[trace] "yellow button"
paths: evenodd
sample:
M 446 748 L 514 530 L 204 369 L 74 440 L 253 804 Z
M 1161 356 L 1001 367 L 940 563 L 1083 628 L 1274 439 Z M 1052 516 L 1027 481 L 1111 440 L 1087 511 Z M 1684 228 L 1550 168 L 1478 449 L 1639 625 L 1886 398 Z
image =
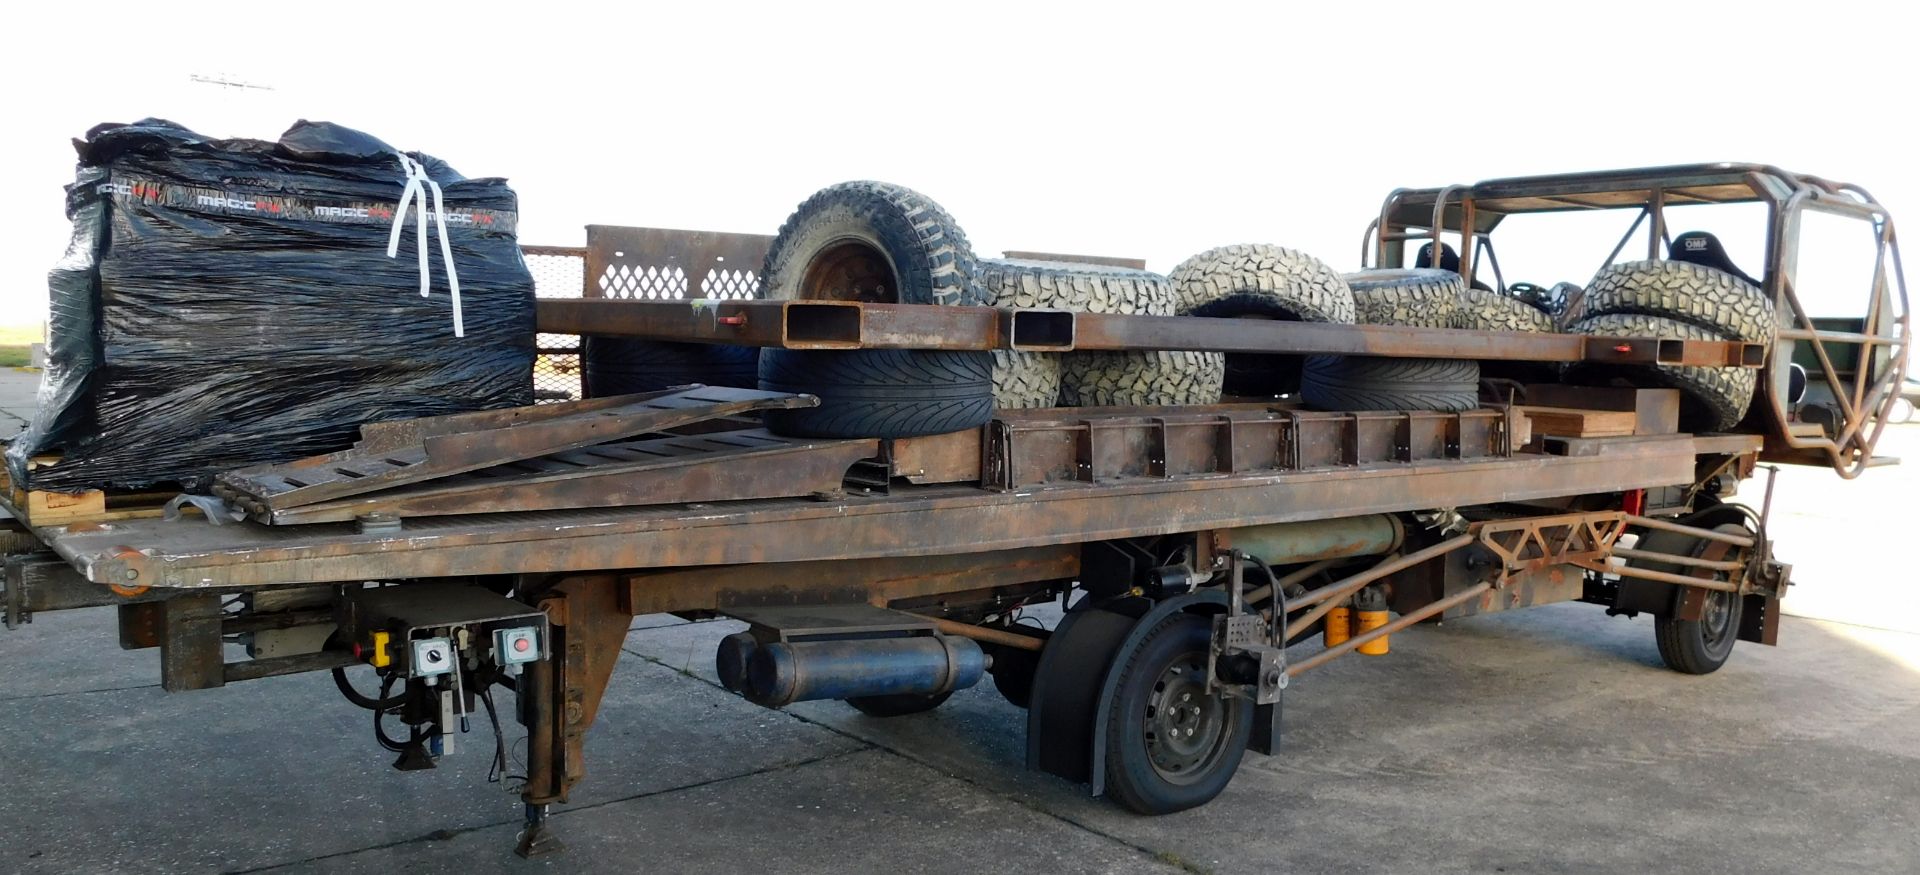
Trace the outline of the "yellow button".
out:
M 377 631 L 373 633 L 372 650 L 370 664 L 377 668 L 383 668 L 389 666 L 392 660 L 388 648 L 391 638 L 390 633 L 385 631 Z

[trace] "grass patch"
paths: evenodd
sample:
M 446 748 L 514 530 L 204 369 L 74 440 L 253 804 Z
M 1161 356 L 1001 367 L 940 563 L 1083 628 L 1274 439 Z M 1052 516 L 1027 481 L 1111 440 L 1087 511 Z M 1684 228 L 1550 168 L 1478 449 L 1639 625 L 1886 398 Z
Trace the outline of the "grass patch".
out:
M 0 345 L 0 367 L 23 367 L 28 365 L 30 358 L 29 346 L 25 345 Z

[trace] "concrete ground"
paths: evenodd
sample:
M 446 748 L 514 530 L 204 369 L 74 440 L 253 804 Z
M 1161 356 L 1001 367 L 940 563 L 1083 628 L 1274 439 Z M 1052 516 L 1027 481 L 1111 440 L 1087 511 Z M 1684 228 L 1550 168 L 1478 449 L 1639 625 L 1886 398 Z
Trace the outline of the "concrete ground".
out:
M 588 747 L 588 780 L 553 820 L 569 850 L 534 863 L 510 855 L 520 811 L 512 795 L 485 781 L 490 738 L 480 725 L 435 772 L 398 774 L 372 742 L 366 713 L 341 702 L 325 675 L 274 678 L 215 691 L 162 695 L 151 653 L 118 651 L 110 611 L 45 614 L 0 641 L 0 872 L 359 872 L 364 871 L 957 872 L 1764 872 L 1920 870 L 1920 624 L 1902 544 L 1920 469 L 1877 470 L 1855 484 L 1805 469 L 1781 475 L 1775 533 L 1798 581 L 1777 649 L 1745 645 L 1719 674 L 1690 678 L 1660 668 L 1649 620 L 1608 619 L 1591 606 L 1561 605 L 1428 627 L 1395 636 L 1390 658 L 1338 660 L 1288 690 L 1284 754 L 1249 757 L 1223 798 L 1204 808 L 1161 818 L 1136 817 L 1065 782 L 1022 770 L 1024 716 L 987 686 L 963 692 L 932 714 L 878 721 L 829 701 L 768 712 L 723 692 L 711 679 L 713 642 L 738 626 L 640 617 Z M 1895 430 L 1888 450 L 1920 461 L 1920 426 Z

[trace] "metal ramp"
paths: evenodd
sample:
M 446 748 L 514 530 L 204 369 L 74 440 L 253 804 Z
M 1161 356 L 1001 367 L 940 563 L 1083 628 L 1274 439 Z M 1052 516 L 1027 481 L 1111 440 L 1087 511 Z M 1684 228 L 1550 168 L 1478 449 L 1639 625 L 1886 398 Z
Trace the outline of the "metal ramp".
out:
M 352 449 L 287 463 L 246 468 L 218 475 L 212 492 L 262 523 L 279 524 L 341 521 L 380 515 L 399 517 L 766 497 L 766 484 L 753 491 L 753 480 L 812 485 L 822 481 L 828 464 L 852 455 L 831 477 L 836 487 L 849 464 L 877 453 L 877 441 L 806 441 L 778 437 L 756 428 L 702 435 L 668 434 L 671 429 L 762 410 L 808 407 L 819 403 L 813 396 L 720 387 L 689 386 L 652 393 L 368 425 Z M 765 464 L 782 464 L 779 477 L 768 477 Z M 743 464 L 707 467 L 721 460 Z

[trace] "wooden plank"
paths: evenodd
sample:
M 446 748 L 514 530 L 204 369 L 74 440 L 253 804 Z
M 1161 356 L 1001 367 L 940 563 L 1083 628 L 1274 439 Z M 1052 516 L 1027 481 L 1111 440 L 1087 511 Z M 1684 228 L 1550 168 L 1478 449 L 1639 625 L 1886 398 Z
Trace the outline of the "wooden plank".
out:
M 1637 415 L 1632 411 L 1589 410 L 1569 408 L 1527 406 L 1516 406 L 1514 410 L 1529 420 L 1532 434 L 1538 436 L 1546 435 L 1583 438 L 1630 436 L 1636 433 Z

